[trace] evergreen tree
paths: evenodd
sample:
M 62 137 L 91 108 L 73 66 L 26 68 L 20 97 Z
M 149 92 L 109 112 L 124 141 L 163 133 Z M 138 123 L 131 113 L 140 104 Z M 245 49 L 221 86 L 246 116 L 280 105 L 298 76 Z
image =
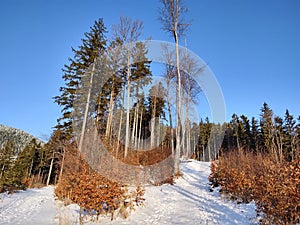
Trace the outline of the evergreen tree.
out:
M 275 135 L 275 141 L 278 154 L 280 160 L 284 159 L 283 158 L 283 152 L 284 142 L 284 138 L 283 123 L 283 119 L 277 116 L 274 119 L 275 128 L 275 132 L 274 137 Z
M 56 129 L 51 136 L 49 141 L 45 145 L 43 149 L 43 160 L 41 161 L 42 169 L 43 182 L 47 185 L 51 183 L 55 183 L 61 178 L 63 169 L 64 168 L 65 154 L 65 149 L 67 144 L 63 133 L 60 129 Z
M 202 160 L 205 161 L 210 161 L 212 158 L 211 147 L 209 144 L 209 140 L 212 127 L 212 125 L 210 122 L 208 117 L 206 117 L 205 119 L 205 123 L 201 118 L 199 125 L 199 151 L 200 149 L 199 155 L 201 155 Z M 200 160 L 200 157 L 199 158 Z
M 86 72 L 90 66 L 103 52 L 106 48 L 106 40 L 105 33 L 107 32 L 102 19 L 98 19 L 90 29 L 90 32 L 86 32 L 82 41 L 82 45 L 76 49 L 72 48 L 73 54 L 73 58 L 69 58 L 69 64 L 64 65 L 63 72 L 63 78 L 65 82 L 65 86 L 60 88 L 61 95 L 54 97 L 55 102 L 62 108 L 62 117 L 58 119 L 58 124 L 55 128 L 61 129 L 65 134 L 65 138 L 70 138 L 72 134 L 72 116 L 74 99 L 76 98 L 76 91 L 81 84 L 82 77 Z
M 243 140 L 241 140 L 243 148 L 248 149 L 252 148 L 251 147 L 251 134 L 250 123 L 248 119 L 245 115 L 241 115 L 243 116 L 240 116 L 241 121 L 241 132 L 242 130 L 241 139 Z
M 253 152 L 258 152 L 260 148 L 261 144 L 262 145 L 261 141 L 261 137 L 258 122 L 254 117 L 252 117 L 251 122 L 251 149 L 255 151 Z
M 0 150 L 0 192 L 5 191 L 4 185 L 6 185 L 8 177 L 8 173 L 10 173 L 12 167 L 13 167 L 15 155 L 14 154 L 14 146 L 12 142 L 8 141 Z
M 37 174 L 40 160 L 40 145 L 38 144 L 37 143 L 35 139 L 33 139 L 19 154 L 14 164 L 12 174 L 13 172 L 12 183 L 16 188 L 24 188 L 26 187 L 26 183 L 31 176 Z
M 239 118 L 237 114 L 233 114 L 232 116 L 232 120 L 230 122 L 230 126 L 232 130 L 233 134 L 234 142 L 234 147 L 238 148 L 239 150 L 241 146 L 241 126 Z
M 293 160 L 295 155 L 296 149 L 296 122 L 294 119 L 293 115 L 290 114 L 288 110 L 286 110 L 284 121 L 283 130 L 285 134 L 284 141 L 284 146 L 287 158 L 291 160 Z
M 264 102 L 262 109 L 261 107 L 261 117 L 260 122 L 262 137 L 263 141 L 263 145 L 264 151 L 269 152 L 275 156 L 276 158 L 275 149 L 274 130 L 273 115 L 274 117 L 273 112 L 266 102 L 265 104 Z

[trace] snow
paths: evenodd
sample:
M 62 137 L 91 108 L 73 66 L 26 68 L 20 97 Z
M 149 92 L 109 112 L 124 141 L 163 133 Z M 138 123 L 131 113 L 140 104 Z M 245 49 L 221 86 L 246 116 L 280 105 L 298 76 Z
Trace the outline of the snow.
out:
M 55 224 L 55 221 L 53 219 L 56 213 L 56 204 L 54 198 L 54 187 L 49 186 L 41 189 L 29 189 L 25 191 L 21 191 L 12 195 L 6 193 L 0 195 L 0 225 L 20 225 L 29 224 L 27 225 Z
M 241 204 L 223 199 L 217 191 L 212 192 L 209 190 L 208 177 L 210 173 L 210 163 L 191 160 L 180 163 L 183 176 L 176 180 L 175 185 L 149 186 L 146 187 L 144 206 L 137 207 L 132 211 L 127 219 L 117 218 L 111 222 L 109 217 L 101 216 L 97 222 L 85 222 L 84 224 L 92 225 L 97 224 L 121 224 L 125 225 L 138 224 L 228 224 L 259 224 L 256 218 L 256 208 L 254 203 L 246 204 Z M 74 204 L 67 206 L 54 198 L 54 187 L 47 187 L 40 189 L 32 189 L 11 195 L 5 194 L 0 194 L 0 225 L 7 225 L 28 224 L 32 225 L 65 224 L 79 224 L 79 207 Z

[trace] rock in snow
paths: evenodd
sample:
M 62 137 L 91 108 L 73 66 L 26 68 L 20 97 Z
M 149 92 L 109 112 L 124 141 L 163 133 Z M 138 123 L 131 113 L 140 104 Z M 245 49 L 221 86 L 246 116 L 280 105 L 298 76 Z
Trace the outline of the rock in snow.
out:
M 100 217 L 97 222 L 85 222 L 84 224 L 92 225 L 93 224 L 155 224 L 204 224 L 258 224 L 256 217 L 256 208 L 254 203 L 246 204 L 239 204 L 223 199 L 217 191 L 210 193 L 208 177 L 210 173 L 210 164 L 205 162 L 200 162 L 192 160 L 181 164 L 183 176 L 176 180 L 175 185 L 149 186 L 146 187 L 144 206 L 138 207 L 133 211 L 127 219 L 118 218 L 112 221 L 107 217 Z M 31 189 L 11 195 L 5 194 L 0 194 L 0 225 L 35 225 L 68 224 L 79 224 L 79 207 L 75 205 L 64 206 L 62 202 L 55 200 L 54 193 L 54 187 L 47 187 L 40 189 Z

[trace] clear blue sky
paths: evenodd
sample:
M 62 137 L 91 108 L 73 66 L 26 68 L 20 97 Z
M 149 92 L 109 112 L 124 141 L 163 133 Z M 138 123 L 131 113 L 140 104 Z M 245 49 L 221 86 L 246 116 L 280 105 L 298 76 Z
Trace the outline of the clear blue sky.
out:
M 300 115 L 300 2 L 296 0 L 187 0 L 186 4 L 190 9 L 187 17 L 193 21 L 186 38 L 188 48 L 200 56 L 203 60 L 207 62 L 217 78 L 222 89 L 226 103 L 228 121 L 233 113 L 242 114 L 258 117 L 261 106 L 265 100 L 277 115 L 283 116 L 287 107 L 293 115 Z M 76 47 L 81 44 L 81 39 L 96 19 L 102 18 L 109 31 L 112 24 L 117 23 L 121 15 L 142 20 L 144 24 L 144 37 L 151 37 L 155 39 L 171 41 L 168 35 L 163 32 L 157 18 L 158 1 L 124 0 L 89 0 L 85 1 L 39 0 L 5 0 L 0 2 L 0 25 L 1 29 L 0 44 L 1 85 L 0 92 L 0 124 L 6 125 L 22 129 L 38 137 L 49 136 L 60 114 L 60 110 L 57 105 L 53 103 L 52 97 L 59 94 L 58 89 L 63 84 L 61 68 L 67 61 L 68 57 L 72 57 L 71 46 Z

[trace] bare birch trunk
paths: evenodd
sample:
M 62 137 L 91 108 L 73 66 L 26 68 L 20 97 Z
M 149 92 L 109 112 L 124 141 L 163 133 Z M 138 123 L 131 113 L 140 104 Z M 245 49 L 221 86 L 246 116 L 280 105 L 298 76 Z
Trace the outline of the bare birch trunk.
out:
M 136 132 L 137 121 L 136 117 L 137 113 L 137 106 L 134 110 L 134 116 L 133 127 L 131 137 L 131 142 L 133 146 L 135 146 Z
M 119 122 L 118 135 L 117 143 L 116 152 L 116 157 L 118 156 L 119 146 L 120 148 L 121 133 L 122 127 L 123 113 L 123 109 L 120 109 L 120 118 Z M 122 105 L 124 105 L 124 103 L 125 93 L 123 92 L 124 93 L 122 97 Z
M 172 117 L 170 103 L 170 99 L 168 94 L 168 110 L 169 114 L 170 128 L 170 132 L 171 146 L 172 156 L 175 157 L 174 144 L 174 135 L 173 126 Z
M 129 125 L 130 119 L 130 84 L 131 86 L 130 77 L 130 61 L 131 57 L 130 55 L 131 53 L 132 43 L 130 43 L 129 51 L 127 57 L 127 103 L 126 120 L 126 130 L 125 145 L 124 158 L 126 158 L 128 153 L 129 141 L 130 137 L 129 135 L 130 129 Z
M 158 93 L 155 93 L 154 101 L 153 112 L 152 110 L 151 126 L 151 142 L 150 142 L 151 144 L 150 145 L 152 150 L 154 148 L 155 136 L 156 138 L 155 131 L 155 123 L 156 107 L 156 94 Z
M 139 113 L 139 104 L 138 104 L 135 116 L 135 131 L 134 146 L 138 151 L 138 135 L 139 125 L 138 121 Z
M 180 116 L 181 108 L 181 77 L 179 61 L 179 48 L 177 30 L 176 31 L 177 23 L 176 21 L 175 31 L 174 29 L 174 34 L 176 49 L 176 57 L 177 77 L 177 83 L 178 81 L 177 88 L 177 107 L 176 130 L 176 142 L 175 161 L 175 171 L 176 173 L 180 172 L 180 164 L 179 166 L 180 161 L 181 141 L 181 114 Z
M 64 167 L 65 155 L 65 147 L 63 147 L 63 152 L 62 157 L 63 155 L 61 165 L 59 176 L 58 182 L 59 181 L 60 182 L 62 178 L 63 171 Z
M 49 170 L 46 184 L 48 186 L 50 182 L 51 175 L 53 167 L 54 159 L 54 151 L 52 157 Z
M 141 142 L 142 128 L 142 122 L 143 116 L 143 112 L 141 111 L 140 119 L 139 132 L 138 144 L 137 147 L 138 149 L 142 149 Z
M 81 152 L 82 148 L 83 142 L 85 131 L 87 120 L 88 111 L 90 99 L 91 94 L 91 90 L 92 86 L 94 73 L 95 67 L 95 61 L 93 64 L 92 71 L 89 84 L 89 90 L 88 92 L 86 104 L 84 116 L 82 127 L 80 139 L 79 144 L 79 149 Z
M 105 133 L 106 140 L 110 141 L 111 137 L 111 131 L 112 123 L 112 119 L 114 107 L 114 84 L 112 87 L 111 95 L 110 93 L 110 98 L 109 111 L 107 123 L 106 130 L 106 135 Z

